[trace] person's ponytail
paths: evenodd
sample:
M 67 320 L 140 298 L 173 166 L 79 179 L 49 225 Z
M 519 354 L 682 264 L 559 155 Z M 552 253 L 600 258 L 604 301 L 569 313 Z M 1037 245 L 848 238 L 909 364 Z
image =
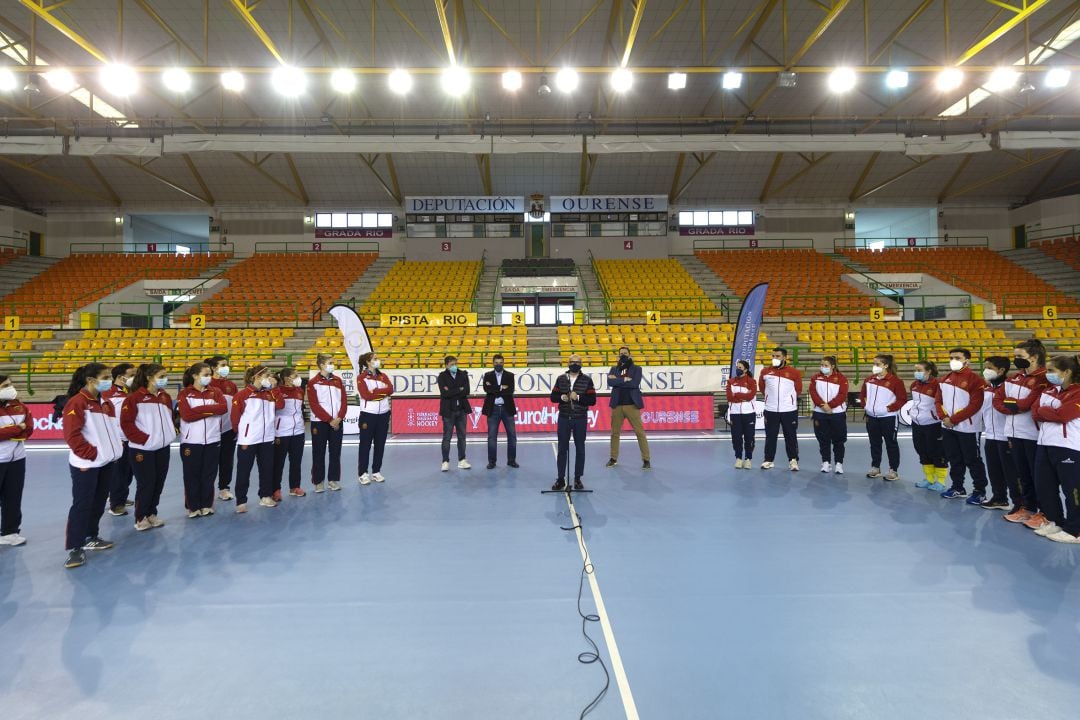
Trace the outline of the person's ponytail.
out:
M 72 376 L 66 395 L 57 396 L 54 401 L 54 411 L 53 418 L 54 422 L 60 418 L 68 400 L 84 389 L 89 379 L 99 375 L 109 368 L 101 363 L 89 363 L 76 369 Z

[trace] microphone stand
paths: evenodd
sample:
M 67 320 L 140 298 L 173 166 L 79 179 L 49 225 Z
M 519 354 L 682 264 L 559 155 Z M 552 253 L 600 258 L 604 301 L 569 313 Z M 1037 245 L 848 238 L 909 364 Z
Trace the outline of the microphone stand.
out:
M 568 478 L 564 478 L 565 486 L 564 490 L 541 490 L 541 494 L 565 494 L 568 501 L 572 503 L 570 499 L 572 493 L 592 493 L 592 489 L 573 489 L 573 484 Z M 576 459 L 576 447 L 573 441 L 573 430 L 571 426 L 570 438 L 568 442 L 567 459 L 567 476 L 569 476 L 571 471 L 575 466 L 573 461 Z M 569 372 L 564 376 L 567 378 L 569 388 L 567 394 L 571 409 L 571 419 L 574 406 L 574 402 L 572 398 L 573 388 L 574 384 L 570 377 Z M 573 448 L 574 452 L 570 452 Z

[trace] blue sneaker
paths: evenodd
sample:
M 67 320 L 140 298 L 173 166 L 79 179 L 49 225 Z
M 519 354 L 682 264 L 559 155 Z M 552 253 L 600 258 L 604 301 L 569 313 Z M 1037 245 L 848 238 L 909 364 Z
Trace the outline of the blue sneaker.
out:
M 986 495 L 976 492 L 968 497 L 965 504 L 972 505 L 982 505 L 986 500 Z
M 941 493 L 940 496 L 945 499 L 958 499 L 967 497 L 966 491 L 962 489 L 957 489 L 951 488 Z
M 931 487 L 931 483 L 926 480 L 927 479 L 922 479 L 915 483 L 915 487 L 921 489 L 926 489 Z

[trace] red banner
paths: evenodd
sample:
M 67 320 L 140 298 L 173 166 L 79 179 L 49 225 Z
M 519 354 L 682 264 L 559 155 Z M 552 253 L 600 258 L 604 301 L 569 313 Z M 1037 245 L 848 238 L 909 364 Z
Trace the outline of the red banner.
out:
M 751 236 L 755 235 L 755 226 L 680 226 L 679 230 L 680 236 Z
M 53 413 L 53 405 L 41 403 L 26 403 L 34 417 L 34 432 L 29 441 L 48 440 L 63 440 L 63 427 L 61 418 L 54 423 L 51 418 Z
M 714 402 L 713 395 L 647 396 L 645 409 L 640 413 L 646 431 L 714 430 Z M 398 398 L 393 400 L 392 429 L 393 434 L 434 434 L 443 432 L 439 414 L 439 398 Z M 516 420 L 516 431 L 526 433 L 555 432 L 557 425 L 558 407 L 546 397 L 520 397 L 515 399 L 517 411 Z M 611 431 L 611 411 L 608 397 L 600 396 L 597 405 L 589 409 L 589 429 L 596 431 Z M 467 424 L 468 432 L 487 433 L 487 420 L 481 413 L 481 400 L 474 398 L 472 413 Z
M 392 228 L 342 229 L 337 229 L 323 228 L 315 230 L 315 237 L 321 239 L 386 239 L 394 237 Z

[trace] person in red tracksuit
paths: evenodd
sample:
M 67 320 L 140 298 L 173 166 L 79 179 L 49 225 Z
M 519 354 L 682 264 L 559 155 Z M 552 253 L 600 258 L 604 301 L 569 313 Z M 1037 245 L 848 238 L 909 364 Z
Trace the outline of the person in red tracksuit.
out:
M 230 489 L 232 479 L 236 449 L 236 433 L 231 421 L 231 413 L 226 413 L 220 418 L 221 428 L 221 441 L 217 473 L 218 499 L 225 501 L 233 500 L 233 495 Z M 231 370 L 226 357 L 218 355 L 205 359 L 204 363 L 210 367 L 213 375 L 211 386 L 221 392 L 230 408 L 238 390 L 237 385 L 228 379 Z
M 1033 528 L 1036 533 L 1057 542 L 1072 544 L 1080 544 L 1080 355 L 1060 355 L 1051 359 L 1047 366 L 1047 379 L 1050 387 L 1041 393 L 1032 410 L 1035 420 L 1040 424 L 1036 468 L 1036 486 L 1039 502 L 1045 515 L 1043 523 Z M 1061 503 L 1061 493 L 1065 498 L 1065 508 L 1063 513 Z
M 897 481 L 900 458 L 899 445 L 897 441 L 897 414 L 908 398 L 904 383 L 897 375 L 893 355 L 880 354 L 875 356 L 871 375 L 864 379 L 860 393 L 870 443 L 871 457 L 871 470 L 865 475 L 869 478 L 881 477 L 882 440 L 886 448 L 890 468 L 883 478 L 888 481 Z
M 245 373 L 245 386 L 234 399 L 231 411 L 233 424 L 237 432 L 236 513 L 247 513 L 247 496 L 252 468 L 257 464 L 259 476 L 259 507 L 273 508 L 278 504 L 273 499 L 273 464 L 276 412 L 284 406 L 284 399 L 272 391 L 276 382 L 269 369 L 261 364 L 248 369 Z
M 330 490 L 341 490 L 341 451 L 343 436 L 343 422 L 347 412 L 347 399 L 343 381 L 333 373 L 336 367 L 332 355 L 318 354 L 317 361 L 318 373 L 309 381 L 306 392 L 311 412 L 312 458 L 311 479 L 317 494 L 325 491 L 324 479 L 328 477 Z M 329 468 L 327 474 L 326 455 L 329 446 Z
M 19 534 L 22 517 L 21 508 L 25 477 L 25 442 L 34 432 L 34 420 L 30 408 L 19 400 L 17 390 L 8 376 L 0 374 L 0 545 L 18 546 L 26 543 L 25 538 Z
M 798 471 L 799 450 L 797 433 L 798 429 L 798 399 L 802 392 L 802 375 L 797 369 L 788 365 L 788 351 L 784 348 L 773 348 L 771 366 L 762 370 L 759 377 L 759 387 L 764 397 L 764 413 L 766 436 L 762 469 L 773 469 L 778 436 L 782 428 L 784 437 L 786 453 L 789 459 L 789 470 Z
M 1032 520 L 1040 511 L 1035 484 L 1035 467 L 1039 430 L 1032 416 L 1032 408 L 1038 403 L 1040 394 L 1049 387 L 1046 377 L 1046 350 L 1042 342 L 1034 337 L 1014 345 L 1013 363 L 1020 371 L 1011 376 L 995 391 L 993 403 L 996 410 L 1007 417 L 1005 431 L 1016 472 L 1016 486 L 1008 488 L 1012 497 L 1021 499 L 1004 517 L 1005 521 L 1021 524 L 1031 521 L 1038 527 L 1046 516 Z
M 982 407 L 986 383 L 982 375 L 976 373 L 969 368 L 971 353 L 967 348 L 955 348 L 950 351 L 950 373 L 939 382 L 940 393 L 937 408 L 943 427 L 943 445 L 950 467 L 951 487 L 940 495 L 945 499 L 959 499 L 968 497 L 967 504 L 980 505 L 986 499 L 985 494 L 988 484 L 985 466 L 979 448 L 978 437 L 983 429 Z M 974 485 L 974 493 L 969 498 L 964 486 L 966 472 L 971 474 Z
M 221 430 L 221 416 L 229 412 L 230 407 L 221 391 L 212 386 L 212 370 L 206 363 L 195 363 L 184 372 L 183 387 L 178 397 L 178 409 L 181 420 L 181 455 L 183 470 L 185 506 L 191 519 L 213 514 L 214 480 L 219 468 L 219 461 Z
M 69 449 L 69 465 L 72 484 L 72 502 L 67 521 L 65 547 L 70 552 L 64 567 L 73 568 L 86 564 L 85 550 L 100 551 L 112 548 L 115 544 L 98 536 L 100 520 L 104 513 L 116 461 L 123 458 L 123 446 L 113 418 L 113 405 L 99 396 L 113 385 L 108 366 L 97 363 L 91 363 L 78 368 L 73 375 L 65 403 L 60 411 L 63 421 L 63 434 Z
M 757 392 L 757 383 L 753 377 L 750 363 L 745 360 L 738 360 L 735 365 L 734 376 L 729 378 L 726 390 L 726 395 L 733 448 L 736 458 L 735 469 L 752 469 L 752 454 L 755 446 L 756 412 L 753 402 Z
M 295 497 L 303 497 L 307 494 L 301 487 L 301 471 L 305 442 L 305 431 L 303 415 L 304 392 L 301 387 L 302 379 L 299 373 L 290 366 L 279 371 L 276 375 L 277 383 L 274 392 L 281 402 L 281 407 L 276 411 L 274 449 L 274 491 L 272 496 L 275 502 L 280 502 L 282 498 L 281 490 L 286 460 L 289 465 L 289 495 Z
M 128 515 L 127 507 L 133 506 L 133 502 L 129 500 L 130 489 L 134 475 L 131 465 L 128 461 L 128 444 L 125 439 L 124 444 L 124 459 L 118 462 L 113 481 L 113 486 L 110 490 L 109 514 L 113 516 L 123 516 Z M 112 368 L 113 383 L 109 390 L 103 393 L 101 397 L 113 403 L 117 431 L 121 434 L 119 422 L 122 404 L 130 392 L 136 371 L 136 366 L 130 363 L 121 363 Z
M 120 425 L 129 445 L 128 452 L 136 479 L 135 528 L 140 531 L 161 527 L 165 524 L 158 516 L 158 507 L 170 464 L 171 444 L 176 437 L 171 396 L 165 390 L 168 384 L 165 367 L 153 363 L 140 365 L 136 373 L 132 391 L 122 403 Z
M 810 395 L 814 405 L 813 418 L 814 428 L 822 461 L 821 472 L 825 473 L 834 472 L 839 475 L 844 474 L 843 465 L 847 435 L 847 400 L 849 388 L 848 380 L 838 369 L 836 356 L 824 356 L 819 371 L 810 378 Z

